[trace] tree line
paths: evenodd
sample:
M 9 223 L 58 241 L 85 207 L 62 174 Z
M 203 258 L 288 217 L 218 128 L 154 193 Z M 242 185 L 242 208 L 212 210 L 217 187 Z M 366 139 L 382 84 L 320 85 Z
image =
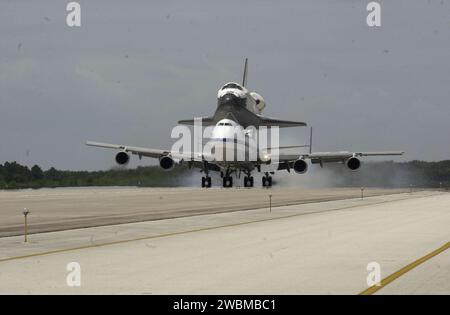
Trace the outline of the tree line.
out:
M 8 189 L 54 187 L 70 187 L 93 186 L 146 186 L 150 187 L 163 186 L 179 186 L 177 179 L 190 170 L 183 167 L 178 167 L 174 169 L 172 175 L 156 166 L 142 167 L 138 167 L 134 169 L 118 168 L 102 171 L 81 171 L 59 170 L 52 167 L 44 171 L 37 164 L 30 168 L 22 165 L 16 162 L 5 162 L 2 166 L 0 163 L 0 189 Z
M 138 167 L 134 169 L 117 168 L 101 171 L 81 171 L 59 170 L 52 167 L 47 170 L 43 170 L 37 164 L 30 168 L 15 162 L 5 162 L 0 168 L 0 189 L 9 189 L 55 187 L 107 186 L 128 186 L 161 187 L 182 186 L 189 185 L 185 179 L 199 170 L 190 170 L 185 166 L 178 166 L 168 173 L 157 166 Z M 362 165 L 361 169 L 355 172 L 350 171 L 341 165 L 326 164 L 323 171 L 327 174 L 327 185 L 334 187 L 362 186 L 367 187 L 408 187 L 412 185 L 416 187 L 450 187 L 450 160 L 435 162 L 416 161 L 402 162 L 385 161 L 381 162 L 368 162 Z

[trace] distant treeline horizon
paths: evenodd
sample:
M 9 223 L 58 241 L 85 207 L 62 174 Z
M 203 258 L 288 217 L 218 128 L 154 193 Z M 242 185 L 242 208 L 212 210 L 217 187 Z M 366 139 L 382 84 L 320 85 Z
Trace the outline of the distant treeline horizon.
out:
M 37 164 L 30 168 L 15 162 L 6 162 L 0 165 L 0 189 L 48 188 L 65 187 L 114 186 L 161 187 L 191 186 L 192 181 L 185 180 L 195 174 L 199 180 L 201 176 L 197 169 L 190 170 L 185 165 L 177 166 L 171 171 L 164 171 L 158 166 L 142 166 L 132 169 L 119 167 L 100 171 L 80 171 L 58 170 L 53 167 L 43 171 Z M 378 162 L 365 162 L 357 172 L 351 171 L 341 164 L 326 164 L 324 170 L 328 175 L 329 179 L 325 186 L 332 187 L 377 187 L 394 188 L 414 186 L 427 188 L 450 187 L 450 160 L 435 162 L 415 161 L 403 162 L 384 161 Z

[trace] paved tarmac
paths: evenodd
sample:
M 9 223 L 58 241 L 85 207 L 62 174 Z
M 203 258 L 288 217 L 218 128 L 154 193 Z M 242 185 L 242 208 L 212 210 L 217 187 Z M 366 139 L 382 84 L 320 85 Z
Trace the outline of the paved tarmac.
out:
M 225 212 L 265 207 L 269 201 L 269 194 L 273 195 L 272 201 L 274 206 L 344 199 L 360 196 L 360 189 L 322 189 L 308 190 L 297 188 L 274 188 L 269 190 L 260 188 L 246 189 L 241 188 L 225 189 L 175 188 L 63 188 L 61 189 L 50 189 L 7 191 L 0 191 L 0 237 L 5 236 L 19 235 L 23 233 L 23 220 L 22 209 L 26 207 L 31 211 L 29 218 L 29 233 L 35 233 L 105 225 L 163 219 L 187 216 Z M 405 190 L 365 189 L 366 196 L 394 193 Z
M 269 208 L 264 207 L 248 211 L 235 211 L 125 224 L 103 226 L 30 235 L 29 243 L 23 243 L 23 236 L 0 237 L 0 293 L 32 293 L 91 294 L 108 293 L 171 294 L 359 294 L 369 289 L 367 279 L 370 273 L 367 269 L 369 263 L 379 263 L 382 279 L 397 275 L 393 281 L 378 288 L 375 294 L 446 294 L 450 294 L 449 252 L 444 245 L 450 241 L 450 193 L 421 191 L 412 194 L 403 193 L 370 197 L 307 203 Z M 81 268 L 81 286 L 67 286 L 67 264 L 77 262 Z M 427 258 L 409 270 L 404 268 L 423 257 Z M 433 256 L 428 255 L 439 248 L 445 248 Z

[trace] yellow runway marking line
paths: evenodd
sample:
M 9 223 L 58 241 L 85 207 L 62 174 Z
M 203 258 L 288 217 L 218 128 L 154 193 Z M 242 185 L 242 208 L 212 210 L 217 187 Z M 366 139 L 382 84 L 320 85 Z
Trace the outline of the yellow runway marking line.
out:
M 406 273 L 428 260 L 450 248 L 450 242 L 447 242 L 446 244 L 426 255 L 409 264 L 397 271 L 385 278 L 381 281 L 381 285 L 377 286 L 377 285 L 372 286 L 365 290 L 360 293 L 360 295 L 371 295 L 373 294 Z
M 184 231 L 175 232 L 150 236 L 145 236 L 137 238 L 121 240 L 103 243 L 86 245 L 74 247 L 59 249 L 11 257 L 0 258 L 0 263 L 10 261 L 34 257 L 66 252 L 99 247 L 121 244 L 138 241 L 181 235 L 191 233 L 206 231 L 223 228 L 233 227 L 276 220 L 285 219 L 306 215 L 311 214 L 316 214 L 333 211 L 345 210 L 354 208 L 363 207 L 406 200 L 410 198 L 404 198 L 393 200 L 388 200 L 377 202 L 370 204 L 348 206 L 344 207 L 325 210 L 308 212 L 264 219 L 249 221 L 218 226 L 207 227 Z M 417 196 L 412 198 L 418 198 Z

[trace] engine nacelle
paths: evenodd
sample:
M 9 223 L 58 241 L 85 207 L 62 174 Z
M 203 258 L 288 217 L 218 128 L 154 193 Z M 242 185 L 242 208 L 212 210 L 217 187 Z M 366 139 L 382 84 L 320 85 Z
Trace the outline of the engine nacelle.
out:
M 129 162 L 130 158 L 129 154 L 125 151 L 121 151 L 116 154 L 115 159 L 116 163 L 120 165 L 127 165 Z
M 266 105 L 265 101 L 262 96 L 255 92 L 251 92 L 250 94 L 253 99 L 254 99 L 256 104 L 255 106 L 259 113 L 261 113 L 265 107 Z
M 308 166 L 307 162 L 302 159 L 299 159 L 294 162 L 293 167 L 294 171 L 299 174 L 303 174 L 307 172 Z
M 159 160 L 160 167 L 164 170 L 168 171 L 173 169 L 175 166 L 175 161 L 170 157 L 166 155 L 167 156 L 162 156 Z
M 351 170 L 354 170 L 352 171 L 359 169 L 361 165 L 361 161 L 357 158 L 356 157 L 352 157 L 345 161 L 347 167 Z

